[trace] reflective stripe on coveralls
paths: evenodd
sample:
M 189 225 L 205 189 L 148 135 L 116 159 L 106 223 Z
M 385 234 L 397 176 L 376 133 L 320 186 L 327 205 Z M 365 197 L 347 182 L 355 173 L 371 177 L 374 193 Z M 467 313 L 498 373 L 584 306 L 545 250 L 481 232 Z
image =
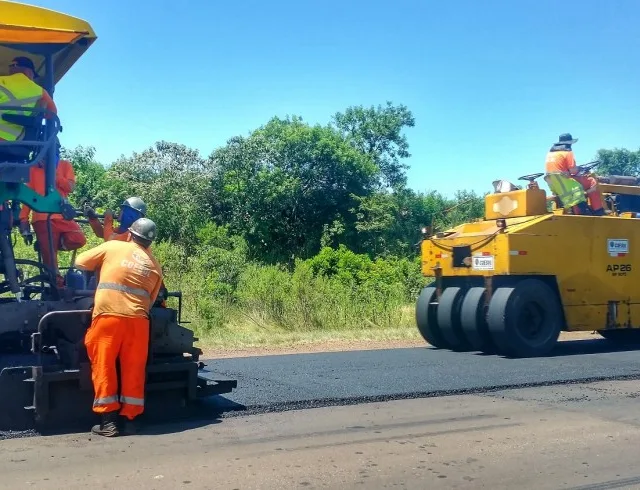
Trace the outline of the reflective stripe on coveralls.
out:
M 134 405 L 137 406 L 144 406 L 144 399 L 142 398 L 129 397 L 125 396 L 120 396 L 120 402 L 124 404 Z
M 99 398 L 94 399 L 93 406 L 94 408 L 111 404 L 119 402 L 118 401 L 118 397 L 119 396 L 115 395 L 114 396 L 110 396 Z
M 25 112 L 20 110 L 10 109 L 2 110 L 2 107 L 13 106 L 18 106 L 27 109 L 34 108 L 43 95 L 44 89 L 21 73 L 0 77 L 0 113 L 7 114 L 19 114 Z M 0 138 L 6 141 L 16 141 L 24 134 L 24 127 L 16 124 L 10 123 L 0 117 Z
M 120 396 L 118 401 L 118 396 L 114 395 L 95 399 L 93 404 L 93 408 L 112 404 L 120 401 L 120 403 L 138 406 L 144 406 L 144 399 L 140 398 L 124 396 Z
M 96 235 L 99 236 L 98 230 L 102 230 L 103 237 L 104 241 L 116 240 L 119 241 L 128 241 L 129 236 L 129 232 L 127 231 L 120 233 L 113 231 L 112 220 L 108 221 L 105 217 L 104 225 L 101 225 L 97 218 L 90 220 L 90 224 Z M 166 300 L 162 300 L 159 305 L 164 308 L 166 307 Z M 166 286 L 162 280 L 161 286 L 161 290 L 166 290 Z
M 114 283 L 101 283 L 97 286 L 97 290 L 107 289 L 114 290 L 131 294 L 148 298 L 150 296 L 148 292 L 140 288 L 134 288 Z
M 560 200 L 564 208 L 569 208 L 586 201 L 584 193 L 585 192 L 581 184 L 575 180 L 561 172 L 547 173 L 544 178 L 551 190 Z

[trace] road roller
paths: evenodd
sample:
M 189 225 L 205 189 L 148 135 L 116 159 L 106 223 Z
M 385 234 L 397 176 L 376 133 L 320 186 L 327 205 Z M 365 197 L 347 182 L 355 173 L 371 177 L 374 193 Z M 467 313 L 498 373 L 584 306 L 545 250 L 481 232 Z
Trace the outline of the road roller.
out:
M 435 348 L 456 351 L 477 351 L 509 357 L 535 357 L 547 355 L 553 350 L 561 332 L 596 331 L 606 338 L 618 342 L 630 343 L 640 340 L 640 292 L 636 278 L 639 268 L 631 245 L 640 244 L 640 183 L 637 177 L 616 175 L 600 176 L 593 170 L 601 163 L 597 161 L 579 167 L 579 174 L 593 177 L 597 184 L 587 193 L 577 181 L 567 176 L 538 173 L 519 177 L 528 184 L 517 185 L 507 180 L 493 181 L 493 191 L 485 195 L 484 217 L 436 233 L 428 227 L 423 228 L 420 248 L 422 273 L 431 280 L 418 297 L 415 310 L 417 327 L 426 342 Z M 595 213 L 589 205 L 589 194 L 599 192 L 604 203 L 604 212 Z M 549 194 L 538 185 L 537 179 L 544 176 L 550 188 Z

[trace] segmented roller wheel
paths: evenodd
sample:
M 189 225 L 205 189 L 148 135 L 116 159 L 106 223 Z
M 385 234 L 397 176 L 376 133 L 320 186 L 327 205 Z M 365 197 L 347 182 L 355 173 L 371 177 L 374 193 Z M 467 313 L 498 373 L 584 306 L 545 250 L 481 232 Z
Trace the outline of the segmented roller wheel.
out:
M 458 351 L 470 350 L 471 347 L 463 332 L 460 320 L 461 307 L 464 297 L 464 289 L 457 287 L 447 287 L 443 292 L 440 298 L 437 313 L 437 317 L 438 325 L 442 334 L 450 349 Z
M 606 339 L 618 343 L 628 345 L 636 345 L 640 344 L 640 329 L 631 329 L 625 328 L 627 329 L 603 330 L 597 332 Z
M 493 295 L 488 310 L 487 321 L 491 335 L 499 353 L 513 357 L 533 357 L 546 355 L 553 349 L 558 339 L 562 326 L 563 311 L 556 293 L 542 281 L 535 279 L 527 279 L 518 283 L 513 287 L 502 287 L 497 289 Z
M 472 287 L 465 295 L 462 303 L 460 317 L 461 326 L 465 336 L 469 342 L 470 346 L 475 350 L 487 353 L 493 353 L 495 349 L 486 319 L 486 310 L 485 305 L 486 289 L 483 287 Z
M 436 348 L 448 348 L 449 346 L 445 341 L 438 327 L 437 318 L 437 305 L 431 303 L 436 301 L 436 287 L 424 287 L 418 298 L 416 306 L 416 321 L 418 329 L 420 333 L 427 343 Z

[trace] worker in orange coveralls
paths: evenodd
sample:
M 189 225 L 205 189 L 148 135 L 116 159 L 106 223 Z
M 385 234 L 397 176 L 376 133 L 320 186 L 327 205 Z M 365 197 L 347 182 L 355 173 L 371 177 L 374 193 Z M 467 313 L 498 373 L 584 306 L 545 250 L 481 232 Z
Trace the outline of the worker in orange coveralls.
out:
M 130 226 L 130 241 L 111 240 L 80 254 L 76 260 L 76 268 L 87 271 L 100 270 L 92 316 L 92 323 L 85 336 L 85 343 L 91 364 L 94 395 L 93 411 L 101 415 L 101 423 L 91 428 L 94 434 L 109 437 L 119 436 L 121 428 L 118 419 L 118 410 L 124 421 L 123 431 L 130 434 L 139 431 L 134 419 L 144 412 L 144 401 L 146 366 L 148 351 L 150 322 L 149 313 L 162 285 L 162 270 L 149 248 L 157 235 L 155 222 L 142 217 Z M 119 356 L 122 384 L 119 391 L 116 365 Z
M 129 197 L 120 206 L 120 211 L 117 218 L 120 224 L 115 230 L 113 227 L 113 214 L 110 212 L 105 213 L 104 224 L 100 223 L 97 215 L 94 209 L 88 205 L 84 205 L 84 212 L 88 219 L 91 227 L 97 237 L 102 238 L 106 241 L 113 240 L 127 241 L 129 236 L 128 226 L 136 220 L 146 216 L 147 207 L 143 200 L 139 197 Z M 163 281 L 161 288 L 158 306 L 165 308 L 168 292 Z
M 58 270 L 58 262 L 57 255 L 59 250 L 72 251 L 83 247 L 86 243 L 86 238 L 78 223 L 71 220 L 65 220 L 60 213 L 51 215 L 51 223 L 53 243 L 53 258 L 51 255 L 47 225 L 48 214 L 33 211 L 24 203 L 19 215 L 20 223 L 20 230 L 28 244 L 30 233 L 29 218 L 32 213 L 31 222 L 38 241 L 43 263 L 52 269 L 57 277 L 58 286 L 62 286 L 65 282 Z M 60 158 L 59 151 L 60 145 L 58 141 L 56 151 L 57 164 L 55 185 L 58 192 L 65 198 L 73 191 L 75 184 L 75 174 L 71 162 Z M 45 195 L 45 171 L 43 161 L 30 168 L 30 179 L 27 185 L 33 190 L 41 195 Z
M 596 215 L 604 215 L 603 203 L 600 195 L 597 191 L 596 185 L 597 183 L 593 177 L 576 175 L 579 170 L 576 164 L 572 148 L 572 144 L 576 143 L 578 139 L 573 139 L 571 134 L 561 134 L 558 142 L 552 146 L 546 157 L 546 173 L 562 173 L 580 183 L 585 190 L 589 199 L 590 206 Z
M 91 227 L 97 237 L 102 238 L 106 241 L 113 239 L 128 240 L 128 229 L 135 220 L 146 216 L 146 205 L 140 197 L 130 197 L 123 202 L 120 206 L 120 211 L 117 217 L 121 224 L 114 230 L 113 223 L 113 214 L 109 211 L 105 212 L 104 224 L 100 223 L 94 209 L 87 205 L 84 208 L 84 212 L 88 219 Z

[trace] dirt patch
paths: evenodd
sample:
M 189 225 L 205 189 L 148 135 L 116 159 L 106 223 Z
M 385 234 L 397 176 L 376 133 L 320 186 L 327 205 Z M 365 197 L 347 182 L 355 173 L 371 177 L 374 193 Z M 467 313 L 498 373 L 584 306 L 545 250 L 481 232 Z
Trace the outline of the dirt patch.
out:
M 276 355 L 283 355 L 307 353 L 342 352 L 362 350 L 371 350 L 390 349 L 422 347 L 428 345 L 421 339 L 389 340 L 354 340 L 336 340 L 281 346 L 268 346 L 224 349 L 220 348 L 203 348 L 203 358 L 208 359 Z M 562 332 L 559 341 L 576 340 L 589 340 L 602 338 L 599 334 L 590 332 Z

